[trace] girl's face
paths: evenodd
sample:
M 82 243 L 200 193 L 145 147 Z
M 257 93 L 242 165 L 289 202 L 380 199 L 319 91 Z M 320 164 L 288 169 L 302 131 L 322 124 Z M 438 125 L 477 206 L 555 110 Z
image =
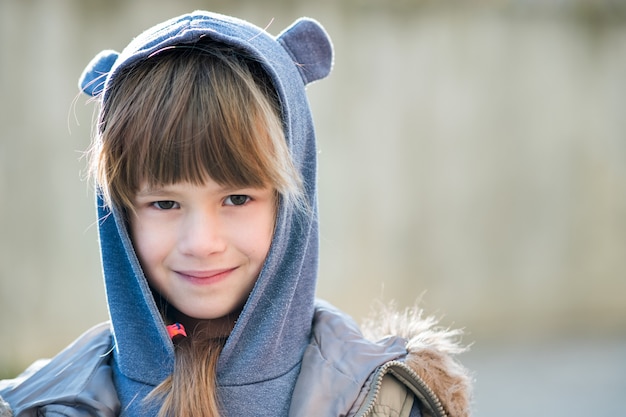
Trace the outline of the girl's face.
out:
M 177 183 L 152 189 L 144 185 L 135 196 L 134 202 L 135 214 L 131 214 L 130 228 L 134 246 L 149 282 L 172 306 L 189 318 L 205 320 L 222 318 L 242 308 L 254 285 L 270 248 L 275 220 L 275 194 L 272 188 L 257 189 L 253 188 L 233 189 L 224 187 L 209 178 L 204 184 Z

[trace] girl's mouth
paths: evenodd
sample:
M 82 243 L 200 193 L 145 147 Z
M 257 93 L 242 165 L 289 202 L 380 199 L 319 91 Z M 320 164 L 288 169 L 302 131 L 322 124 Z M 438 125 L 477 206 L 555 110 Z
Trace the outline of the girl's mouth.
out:
M 207 285 L 216 283 L 222 280 L 227 278 L 231 273 L 237 269 L 236 267 L 234 268 L 226 268 L 209 270 L 201 271 L 189 270 L 175 271 L 177 275 L 178 275 L 183 279 L 194 284 L 201 285 Z

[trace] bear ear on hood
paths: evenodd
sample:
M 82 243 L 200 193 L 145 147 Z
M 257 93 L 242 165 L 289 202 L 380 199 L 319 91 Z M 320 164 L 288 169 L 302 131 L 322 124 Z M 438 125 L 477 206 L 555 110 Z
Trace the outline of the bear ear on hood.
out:
M 111 50 L 104 50 L 95 56 L 85 68 L 79 79 L 79 88 L 84 93 L 91 96 L 96 96 L 102 92 L 105 82 L 107 76 L 119 56 L 118 52 Z
M 305 85 L 321 79 L 329 75 L 333 65 L 333 47 L 329 36 L 323 27 L 316 21 L 310 18 L 300 18 L 278 35 L 277 40 L 287 51 L 293 58 L 303 80 Z

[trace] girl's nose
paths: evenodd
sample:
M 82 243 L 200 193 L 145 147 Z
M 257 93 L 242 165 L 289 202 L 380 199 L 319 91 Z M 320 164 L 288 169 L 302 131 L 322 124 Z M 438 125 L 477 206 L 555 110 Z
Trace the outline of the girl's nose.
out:
M 224 228 L 216 214 L 209 211 L 203 211 L 196 213 L 191 213 L 185 221 L 180 234 L 179 241 L 179 250 L 185 255 L 197 257 L 204 257 L 216 253 L 222 252 L 226 246 L 226 242 L 224 236 Z

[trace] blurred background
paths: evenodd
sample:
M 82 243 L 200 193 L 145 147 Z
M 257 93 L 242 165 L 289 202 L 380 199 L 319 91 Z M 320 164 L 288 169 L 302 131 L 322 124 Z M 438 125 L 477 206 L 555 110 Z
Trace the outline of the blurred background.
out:
M 181 0 L 0 0 L 0 361 L 0 377 L 12 377 L 36 358 L 52 356 L 88 327 L 107 318 L 100 271 L 92 193 L 81 154 L 89 145 L 94 106 L 76 88 L 78 76 L 89 60 L 102 49 L 121 49 L 140 31 L 162 20 L 199 8 L 240 16 L 276 34 L 302 14 L 321 20 L 335 41 L 336 61 L 331 78 L 308 87 L 320 143 L 321 266 L 319 294 L 360 319 L 370 314 L 372 303 L 394 301 L 400 308 L 418 303 L 446 326 L 463 327 L 472 350 L 461 357 L 476 379 L 474 416 L 559 416 L 622 415 L 626 379 L 626 1 L 578 0 L 431 0 L 201 1 Z

